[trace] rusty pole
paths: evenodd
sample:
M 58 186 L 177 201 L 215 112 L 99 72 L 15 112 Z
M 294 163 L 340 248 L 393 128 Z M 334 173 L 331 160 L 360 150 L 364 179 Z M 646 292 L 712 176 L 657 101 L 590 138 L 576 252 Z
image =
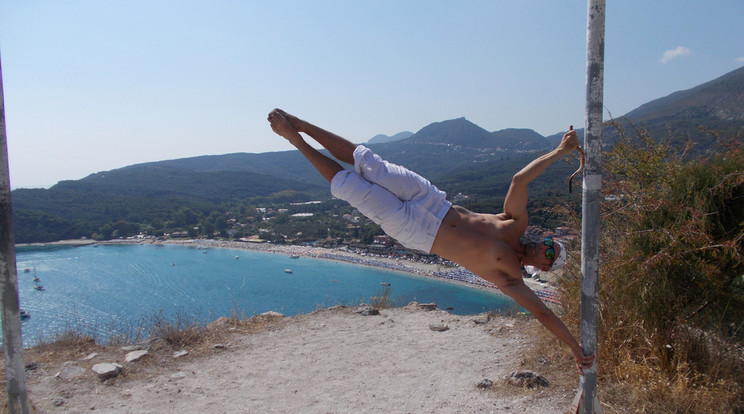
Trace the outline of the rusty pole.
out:
M 21 328 L 17 273 L 12 222 L 8 157 L 5 120 L 4 96 L 2 82 L 2 66 L 0 62 L 0 274 L 0 298 L 2 309 L 2 329 L 6 371 L 6 384 L 9 412 L 15 414 L 20 412 L 24 414 L 29 413 L 26 384 Z
M 601 166 L 603 103 L 604 35 L 605 29 L 605 0 L 588 0 L 587 21 L 585 126 L 584 147 L 586 162 L 583 175 L 582 208 L 582 261 L 581 268 L 582 276 L 581 299 L 581 342 L 585 353 L 597 355 L 598 317 L 599 240 L 600 226 L 601 179 L 602 175 Z M 579 388 L 572 412 L 588 413 L 602 413 L 596 392 L 597 378 L 597 357 L 593 366 L 585 371 L 579 382 Z

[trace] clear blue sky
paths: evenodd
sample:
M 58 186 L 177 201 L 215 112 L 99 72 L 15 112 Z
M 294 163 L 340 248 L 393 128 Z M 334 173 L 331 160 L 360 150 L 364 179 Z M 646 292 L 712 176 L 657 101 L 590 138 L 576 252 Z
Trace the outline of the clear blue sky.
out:
M 0 0 L 0 39 L 12 188 L 50 186 L 61 180 L 80 179 L 92 173 L 144 162 L 211 154 L 288 150 L 292 149 L 269 129 L 265 115 L 278 106 L 361 143 L 380 133 L 414 132 L 433 122 L 464 117 L 490 131 L 506 128 L 531 128 L 546 136 L 584 123 L 586 1 L 364 0 L 261 1 L 199 0 L 42 0 L 32 1 Z M 636 0 L 607 0 L 604 104 L 614 117 L 620 116 L 646 102 L 706 82 L 744 65 L 744 1 Z

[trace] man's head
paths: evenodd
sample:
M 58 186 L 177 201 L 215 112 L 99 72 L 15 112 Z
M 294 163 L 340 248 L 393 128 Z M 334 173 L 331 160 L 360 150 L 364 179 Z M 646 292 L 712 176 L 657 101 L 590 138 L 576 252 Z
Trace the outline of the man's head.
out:
M 523 260 L 524 264 L 531 269 L 527 269 L 528 272 L 534 274 L 541 270 L 544 271 L 554 271 L 560 269 L 567 262 L 567 253 L 563 244 L 557 241 L 554 241 L 552 237 L 546 237 L 541 239 L 534 239 L 524 243 L 525 249 L 525 256 Z

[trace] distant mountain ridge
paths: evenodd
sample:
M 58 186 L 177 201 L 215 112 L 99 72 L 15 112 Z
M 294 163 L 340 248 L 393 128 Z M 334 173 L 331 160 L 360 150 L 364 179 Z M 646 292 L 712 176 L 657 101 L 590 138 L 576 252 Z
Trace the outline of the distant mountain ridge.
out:
M 690 141 L 694 142 L 693 152 L 714 152 L 720 147 L 715 136 L 700 128 L 703 127 L 727 135 L 736 136 L 744 127 L 744 66 L 720 77 L 690 89 L 675 92 L 669 95 L 644 104 L 616 120 L 619 126 L 627 131 L 632 131 L 639 126 L 648 131 L 649 135 L 657 139 L 668 139 L 675 145 L 683 145 Z M 604 142 L 608 145 L 614 143 L 618 135 L 614 128 L 607 128 L 603 131 L 607 138 Z
M 327 184 L 297 150 L 257 154 L 240 153 L 204 156 L 145 163 L 93 174 L 78 181 L 63 181 L 48 189 L 17 189 L 12 192 L 16 238 L 19 242 L 48 241 L 57 238 L 89 236 L 91 229 L 120 220 L 142 223 L 155 219 L 166 220 L 177 206 L 208 211 L 228 202 L 236 202 L 253 197 L 268 197 L 275 193 L 287 192 L 287 197 L 297 201 L 330 196 Z M 556 146 L 565 131 L 545 137 L 530 129 L 507 129 L 490 132 L 463 118 L 431 123 L 415 133 L 403 132 L 384 139 L 370 140 L 369 146 L 386 159 L 406 166 L 426 177 L 450 193 L 464 192 L 481 197 L 503 197 L 512 174 L 535 157 L 535 151 L 547 151 Z M 673 143 L 696 142 L 697 151 L 713 151 L 717 147 L 715 138 L 699 126 L 706 126 L 744 137 L 744 67 L 709 82 L 647 103 L 616 120 L 622 128 L 646 127 L 655 138 L 671 138 Z M 564 175 L 575 167 L 568 163 L 555 163 L 533 186 L 539 190 L 531 193 L 539 196 L 540 191 L 563 193 Z M 606 127 L 603 132 L 603 142 L 609 145 L 618 137 L 613 127 Z M 58 229 L 53 232 L 44 230 L 52 226 Z
M 690 89 L 675 92 L 665 97 L 657 99 L 642 105 L 623 116 L 636 122 L 666 120 L 678 118 L 685 119 L 714 118 L 726 121 L 744 121 L 744 66 L 718 78 Z
M 389 142 L 393 142 L 405 139 L 414 134 L 408 131 L 403 131 L 392 136 L 388 136 L 383 134 L 379 134 L 367 141 L 367 144 L 376 144 Z

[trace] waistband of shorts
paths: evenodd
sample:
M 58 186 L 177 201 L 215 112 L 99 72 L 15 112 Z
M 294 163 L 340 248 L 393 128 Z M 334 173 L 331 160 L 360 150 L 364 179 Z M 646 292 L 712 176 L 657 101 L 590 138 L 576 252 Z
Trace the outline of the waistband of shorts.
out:
M 439 209 L 434 213 L 437 218 L 441 221 L 442 221 L 452 206 L 453 204 L 449 201 L 445 199 L 444 199 Z

